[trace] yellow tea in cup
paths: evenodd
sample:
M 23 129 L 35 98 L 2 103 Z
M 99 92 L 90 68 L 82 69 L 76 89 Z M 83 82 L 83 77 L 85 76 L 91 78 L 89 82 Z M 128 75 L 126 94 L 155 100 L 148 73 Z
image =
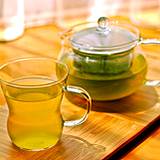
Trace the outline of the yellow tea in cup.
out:
M 10 115 L 8 121 L 8 131 L 11 138 L 14 143 L 22 148 L 36 149 L 39 148 L 46 148 L 53 145 L 57 143 L 62 133 L 62 124 L 63 126 L 62 118 L 60 112 L 60 100 L 61 102 L 63 91 L 57 86 L 52 85 L 39 88 L 30 88 L 32 89 L 24 88 L 19 88 L 19 89 L 12 87 L 8 87 L 5 94 L 6 99 L 10 109 Z M 45 79 L 41 78 L 35 78 L 29 77 L 21 79 L 15 80 L 14 79 L 14 83 L 23 84 L 31 84 L 40 84 L 40 82 L 48 83 L 52 81 Z
M 89 96 L 86 91 L 78 87 L 64 85 L 68 76 L 68 71 L 67 67 L 63 63 L 59 63 L 51 58 L 30 58 L 28 59 L 22 59 L 5 64 L 1 67 L 0 71 L 1 81 L 1 85 L 8 105 L 9 111 L 8 121 L 7 125 L 8 129 L 8 133 L 13 143 L 18 147 L 23 149 L 32 150 L 40 150 L 54 146 L 59 140 L 62 134 L 63 125 L 70 126 L 79 125 L 77 124 L 83 123 L 86 119 L 90 110 L 91 101 Z M 64 91 L 85 95 L 84 96 L 88 102 L 87 111 L 81 119 L 77 120 L 68 121 L 64 122 L 60 111 L 60 107 Z

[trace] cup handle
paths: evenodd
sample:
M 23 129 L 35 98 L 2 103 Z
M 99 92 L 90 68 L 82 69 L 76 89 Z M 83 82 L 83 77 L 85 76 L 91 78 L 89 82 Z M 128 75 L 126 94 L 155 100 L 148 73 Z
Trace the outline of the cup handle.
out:
M 69 86 L 66 86 L 63 88 L 65 92 L 69 92 L 78 94 L 83 96 L 87 101 L 86 111 L 83 116 L 79 119 L 74 120 L 70 120 L 64 121 L 64 126 L 75 126 L 81 124 L 86 121 L 87 117 L 88 119 L 89 111 L 90 113 L 92 103 L 91 98 L 87 91 L 80 87 L 68 85 Z
M 160 87 L 160 80 L 146 80 L 145 82 L 145 86 L 156 87 Z
M 160 45 L 160 39 L 146 39 L 140 38 L 140 40 L 138 44 L 156 44 Z

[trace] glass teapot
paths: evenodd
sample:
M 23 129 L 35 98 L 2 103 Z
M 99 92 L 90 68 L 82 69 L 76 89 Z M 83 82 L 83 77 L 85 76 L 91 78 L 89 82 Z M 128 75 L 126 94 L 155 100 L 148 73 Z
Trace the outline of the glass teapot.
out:
M 149 39 L 143 40 L 140 36 L 139 30 L 130 24 L 128 24 L 115 20 L 111 20 L 105 17 L 100 17 L 97 23 L 90 22 L 81 24 L 74 26 L 62 34 L 62 48 L 59 57 L 60 60 L 67 64 L 70 69 L 70 72 L 67 83 L 71 85 L 77 85 L 86 89 L 90 93 L 91 97 L 94 101 L 103 101 L 114 100 L 122 98 L 127 96 L 135 92 L 140 86 L 144 84 L 147 71 L 147 63 L 145 58 L 142 54 L 133 52 L 135 47 L 140 44 L 160 44 L 160 41 L 153 39 Z

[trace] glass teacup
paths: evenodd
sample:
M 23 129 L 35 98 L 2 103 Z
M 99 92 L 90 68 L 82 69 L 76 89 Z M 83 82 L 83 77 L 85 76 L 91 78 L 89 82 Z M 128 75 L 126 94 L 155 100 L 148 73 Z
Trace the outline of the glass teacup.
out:
M 13 143 L 18 147 L 23 149 L 32 150 L 40 150 L 48 148 L 54 146 L 58 142 L 60 138 L 62 133 L 63 125 L 68 126 L 73 126 L 78 125 L 82 123 L 87 119 L 91 106 L 91 101 L 90 97 L 86 91 L 79 87 L 73 86 L 67 86 L 66 82 L 68 75 L 68 69 L 66 65 L 51 58 L 41 58 L 32 58 L 18 59 L 7 63 L 1 66 L 0 70 L 1 82 L 2 89 L 6 99 L 8 105 L 9 111 L 8 121 L 7 126 L 9 135 Z M 79 94 L 84 97 L 87 101 L 87 106 L 86 111 L 83 117 L 77 120 L 65 121 L 63 119 L 60 111 L 60 107 L 64 93 L 65 92 L 69 92 Z

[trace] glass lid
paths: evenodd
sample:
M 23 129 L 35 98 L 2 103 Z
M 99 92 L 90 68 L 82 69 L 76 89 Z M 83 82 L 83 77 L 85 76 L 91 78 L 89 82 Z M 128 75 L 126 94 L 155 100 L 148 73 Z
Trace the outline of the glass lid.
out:
M 120 53 L 131 49 L 136 46 L 136 45 L 139 40 L 139 32 L 136 28 L 131 25 L 124 23 L 122 23 L 116 20 L 109 19 L 105 17 L 100 17 L 97 23 L 86 23 L 78 25 L 72 28 L 74 33 L 70 39 L 73 49 L 77 50 L 81 52 L 92 54 L 101 54 L 109 55 L 117 53 Z

